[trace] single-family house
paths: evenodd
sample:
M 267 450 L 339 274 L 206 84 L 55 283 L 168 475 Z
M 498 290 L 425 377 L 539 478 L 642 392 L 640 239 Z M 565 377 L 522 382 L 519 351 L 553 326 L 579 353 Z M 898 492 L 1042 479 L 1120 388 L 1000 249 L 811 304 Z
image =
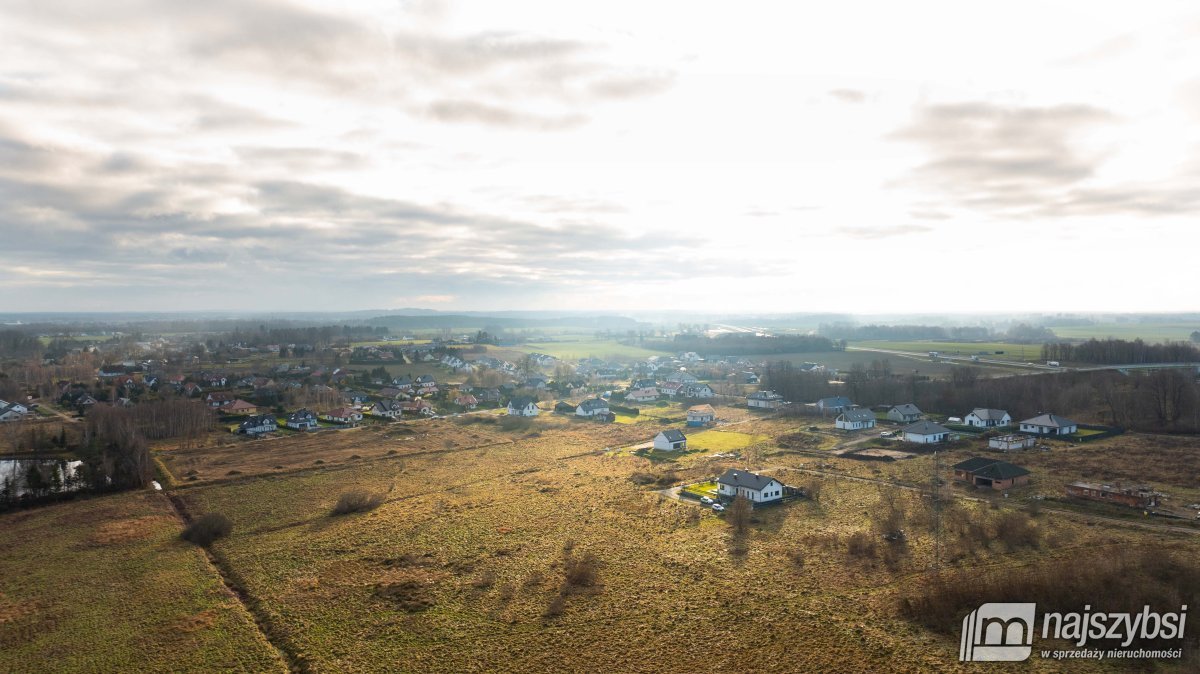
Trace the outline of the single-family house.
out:
M 342 393 L 342 398 L 352 406 L 361 406 L 367 403 L 369 399 L 369 395 L 365 392 L 354 390 L 349 390 Z
M 540 374 L 534 374 L 526 377 L 523 385 L 526 387 L 536 389 L 545 389 L 549 382 L 549 378 Z
M 754 392 L 747 396 L 747 404 L 749 408 L 772 409 L 776 409 L 780 407 L 784 404 L 784 397 L 772 391 L 768 390 L 763 390 Z
M 1035 437 L 1027 435 L 1017 434 L 1008 434 L 995 437 L 989 439 L 989 448 L 1005 452 L 1014 451 L 1019 451 L 1033 447 L 1037 441 Z
M 536 399 L 526 396 L 518 396 L 510 399 L 506 411 L 509 416 L 519 416 L 530 417 L 537 416 L 539 412 Z
M 876 416 L 870 409 L 864 408 L 857 408 L 844 411 L 835 418 L 835 427 L 844 430 L 861 430 L 874 428 L 876 423 Z
M 286 418 L 285 426 L 295 430 L 309 430 L 317 428 L 319 424 L 316 415 L 305 407 L 291 413 Z
M 598 415 L 605 415 L 609 413 L 609 403 L 601 398 L 593 398 L 582 401 L 576 408 L 575 415 L 583 417 L 590 417 Z
M 679 370 L 666 376 L 666 381 L 671 382 L 677 382 L 683 384 L 698 382 L 698 378 L 685 370 Z
M 669 451 L 686 449 L 687 445 L 687 441 L 686 437 L 682 431 L 675 429 L 670 429 L 659 432 L 653 439 L 653 448 L 657 450 L 664 450 Z
M 633 381 L 629 386 L 629 390 L 645 389 L 650 388 L 656 388 L 657 384 L 656 380 L 652 378 L 641 378 Z
M 838 414 L 847 409 L 853 407 L 852 401 L 848 398 L 844 396 L 836 396 L 819 399 L 815 404 L 816 409 L 823 414 Z
M 910 424 L 917 422 L 922 418 L 922 413 L 912 402 L 899 405 L 894 405 L 888 410 L 886 415 L 888 419 L 899 423 Z
M 976 408 L 963 417 L 963 423 L 969 426 L 986 428 L 1006 426 L 1012 424 L 1012 419 L 1008 412 L 1004 410 L 987 408 Z
M 947 440 L 950 434 L 950 430 L 940 425 L 927 420 L 923 420 L 905 427 L 901 432 L 904 441 L 922 444 L 930 444 L 943 442 Z
M 667 397 L 675 397 L 679 395 L 683 386 L 683 383 L 676 381 L 667 381 L 658 385 L 657 388 L 660 394 Z
M 553 408 L 553 412 L 562 414 L 575 415 L 576 405 L 565 401 L 558 401 Z
M 626 395 L 626 400 L 631 402 L 640 403 L 652 402 L 658 400 L 658 391 L 656 387 L 652 386 L 651 387 L 634 389 L 629 391 Z
M 781 500 L 784 494 L 785 487 L 780 481 L 774 478 L 746 471 L 741 471 L 734 469 L 729 469 L 717 479 L 718 495 L 729 498 L 743 497 L 755 504 L 766 503 Z
M 411 401 L 403 401 L 399 403 L 402 412 L 427 416 L 431 416 L 435 413 L 432 404 L 418 397 Z
M 234 392 L 215 391 L 207 394 L 204 398 L 207 405 L 212 408 L 220 408 L 232 403 L 236 400 L 236 396 Z
M 383 400 L 375 403 L 371 407 L 369 413 L 375 416 L 391 419 L 395 419 L 401 417 L 402 411 L 399 402 L 392 400 Z
M 24 407 L 13 403 L 6 403 L 0 406 L 0 422 L 11 421 L 16 421 L 21 419 L 25 416 L 25 412 L 21 411 Z
M 976 486 L 989 487 L 996 490 L 1002 490 L 1027 484 L 1031 478 L 1028 470 L 1007 462 L 985 457 L 973 457 L 953 466 L 955 479 Z
M 392 380 L 392 386 L 404 392 L 412 392 L 414 385 L 412 378 L 408 376 L 400 376 L 402 377 L 397 377 Z
M 258 407 L 254 404 L 241 399 L 237 399 L 232 402 L 224 406 L 221 411 L 226 414 L 235 414 L 252 415 L 257 414 Z
M 1066 436 L 1077 432 L 1077 425 L 1074 421 L 1052 414 L 1047 413 L 1020 422 L 1020 431 L 1040 435 Z
M 415 384 L 421 394 L 425 394 L 436 393 L 438 387 L 435 378 L 431 375 L 420 375 L 415 379 Z
M 454 398 L 454 404 L 469 410 L 475 409 L 478 405 L 478 400 L 473 394 L 461 394 Z
M 240 423 L 238 427 L 238 433 L 244 434 L 250 436 L 255 436 L 267 433 L 271 433 L 277 431 L 277 420 L 273 415 L 267 414 L 261 415 L 253 415 L 249 416 Z
M 322 418 L 333 423 L 346 424 L 356 424 L 362 421 L 364 415 L 359 411 L 349 407 L 342 407 L 327 412 Z
M 687 425 L 690 427 L 696 427 L 705 425 L 711 423 L 715 420 L 715 410 L 710 404 L 702 404 L 690 407 L 687 411 Z
M 692 383 L 684 383 L 682 389 L 682 393 L 684 397 L 696 399 L 705 399 L 714 397 L 715 393 L 709 385 L 705 383 L 694 382 Z

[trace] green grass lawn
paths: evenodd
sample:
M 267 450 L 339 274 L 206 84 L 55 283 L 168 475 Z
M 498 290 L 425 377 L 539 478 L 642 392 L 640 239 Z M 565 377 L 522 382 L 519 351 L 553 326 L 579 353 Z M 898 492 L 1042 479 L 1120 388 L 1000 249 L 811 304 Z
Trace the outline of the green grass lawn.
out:
M 718 487 L 716 481 L 709 481 L 688 486 L 683 491 L 695 494 L 699 496 L 707 496 L 711 498 L 716 498 L 718 494 Z
M 979 355 L 990 359 L 1001 360 L 1013 360 L 1023 362 L 1037 362 L 1041 357 L 1041 344 L 1018 344 L 999 342 L 952 342 L 930 341 L 877 341 L 850 342 L 850 346 L 892 350 L 926 354 L 930 351 L 936 351 L 943 355 L 962 356 Z M 1003 354 L 996 354 L 995 351 L 1003 351 Z
M 580 358 L 591 357 L 619 359 L 642 359 L 656 355 L 660 356 L 664 353 L 634 345 L 621 344 L 613 340 L 601 340 L 591 339 L 565 340 L 524 344 L 512 348 L 525 353 L 542 353 L 566 360 L 576 360 Z
M 698 433 L 688 435 L 688 448 L 693 449 L 698 449 L 721 452 L 737 450 L 765 440 L 766 436 L 755 435 L 731 431 L 706 430 Z
M 1139 338 L 1149 342 L 1189 341 L 1191 331 L 1200 330 L 1200 323 L 1179 323 L 1165 322 L 1163 323 L 1111 323 L 1086 326 L 1048 326 L 1059 338 L 1066 339 L 1113 338 L 1131 340 Z

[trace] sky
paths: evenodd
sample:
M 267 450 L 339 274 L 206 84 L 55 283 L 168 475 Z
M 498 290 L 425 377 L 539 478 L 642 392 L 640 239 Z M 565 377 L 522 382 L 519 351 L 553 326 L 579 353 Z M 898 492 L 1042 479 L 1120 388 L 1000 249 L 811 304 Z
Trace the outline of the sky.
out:
M 17 0 L 0 6 L 0 311 L 322 311 L 419 307 L 443 310 L 679 310 L 725 312 L 1188 311 L 1200 309 L 1194 256 L 1200 200 L 1200 8 L 1188 2 L 851 2 L 825 3 L 305 1 Z

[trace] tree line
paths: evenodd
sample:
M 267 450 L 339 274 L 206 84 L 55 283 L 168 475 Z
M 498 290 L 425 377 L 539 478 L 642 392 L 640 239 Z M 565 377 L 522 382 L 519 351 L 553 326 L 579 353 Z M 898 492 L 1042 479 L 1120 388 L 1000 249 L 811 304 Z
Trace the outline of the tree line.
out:
M 693 351 L 698 353 L 734 356 L 833 351 L 836 347 L 832 340 L 824 336 L 812 335 L 795 335 L 765 336 L 737 333 L 729 333 L 712 337 L 690 334 L 679 334 L 672 341 L 655 343 L 646 342 L 647 348 L 660 348 L 677 351 Z
M 1200 348 L 1187 342 L 1147 343 L 1138 338 L 1132 341 L 1117 339 L 1107 339 L 1101 340 L 1093 338 L 1081 343 L 1056 342 L 1043 344 L 1042 357 L 1047 360 L 1113 365 L 1120 364 L 1171 363 L 1182 362 L 1200 362 Z

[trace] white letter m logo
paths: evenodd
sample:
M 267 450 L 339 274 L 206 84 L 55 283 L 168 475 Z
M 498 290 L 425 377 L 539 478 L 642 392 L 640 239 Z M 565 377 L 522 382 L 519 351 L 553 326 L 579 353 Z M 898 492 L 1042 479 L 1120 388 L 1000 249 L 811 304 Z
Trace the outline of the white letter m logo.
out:
M 964 617 L 960 645 L 960 661 L 1024 661 L 1031 655 L 1036 605 L 1032 603 L 986 603 Z

